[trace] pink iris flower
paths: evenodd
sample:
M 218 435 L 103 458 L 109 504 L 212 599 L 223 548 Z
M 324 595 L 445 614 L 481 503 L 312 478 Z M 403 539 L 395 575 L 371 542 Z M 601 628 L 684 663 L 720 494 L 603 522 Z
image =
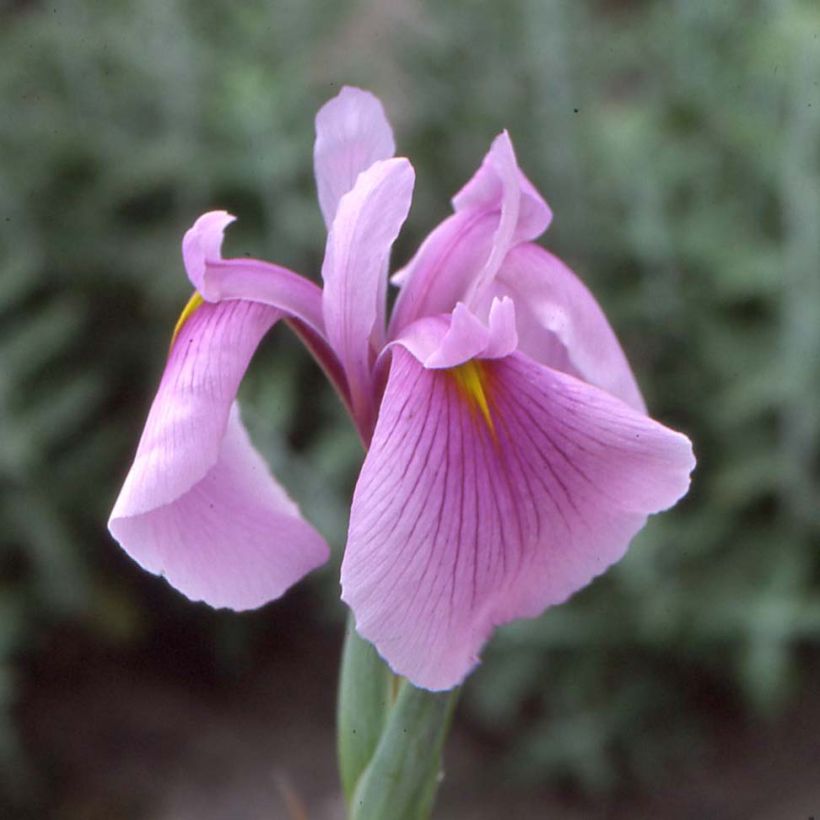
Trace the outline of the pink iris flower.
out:
M 386 316 L 389 252 L 410 208 L 415 173 L 407 158 L 394 158 L 394 138 L 379 100 L 365 91 L 347 87 L 318 112 L 314 158 L 319 200 L 328 231 L 321 287 L 267 261 L 221 258 L 223 231 L 234 218 L 221 211 L 204 214 L 185 235 L 182 248 L 186 271 L 196 291 L 176 327 L 168 360 L 134 460 L 110 519 L 110 531 L 144 569 L 162 575 L 188 598 L 238 610 L 255 608 L 279 596 L 328 557 L 328 546 L 269 472 L 243 427 L 235 399 L 239 384 L 259 341 L 281 318 L 304 340 L 338 391 L 367 449 L 353 499 L 341 575 L 342 597 L 353 611 L 358 632 L 373 644 L 394 671 L 421 687 L 436 690 L 457 686 L 470 671 L 495 627 L 562 602 L 620 558 L 649 515 L 673 506 L 687 491 L 694 460 L 689 439 L 649 418 L 635 378 L 602 310 L 582 282 L 557 258 L 533 242 L 551 223 L 551 210 L 519 168 L 508 133 L 498 135 L 476 174 L 453 199 L 453 213 L 427 237 L 412 260 L 391 279 L 399 291 L 391 317 Z

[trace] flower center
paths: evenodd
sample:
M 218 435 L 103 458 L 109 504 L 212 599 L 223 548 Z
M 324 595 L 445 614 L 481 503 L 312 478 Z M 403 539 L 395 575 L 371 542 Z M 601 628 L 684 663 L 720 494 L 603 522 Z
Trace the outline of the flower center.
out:
M 495 430 L 488 399 L 488 375 L 486 365 L 480 361 L 474 359 L 452 368 L 448 371 L 454 376 L 459 391 L 469 404 L 473 412 L 479 411 L 494 438 Z

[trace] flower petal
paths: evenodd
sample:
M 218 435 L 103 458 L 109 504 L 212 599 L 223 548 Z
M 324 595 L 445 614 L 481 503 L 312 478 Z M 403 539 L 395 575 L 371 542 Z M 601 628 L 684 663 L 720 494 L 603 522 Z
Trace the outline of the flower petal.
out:
M 475 357 L 488 358 L 501 358 L 513 352 L 517 346 L 515 308 L 511 299 L 494 299 L 489 311 L 488 324 L 484 324 L 462 303 L 458 303 L 450 317 L 438 317 L 419 320 L 411 325 L 402 336 L 392 344 L 400 344 L 410 351 L 425 367 L 438 369 L 455 367 Z
M 483 269 L 471 284 L 472 292 L 477 293 L 493 279 L 509 249 L 519 242 L 532 240 L 545 231 L 552 218 L 551 211 L 534 187 L 519 169 L 509 134 L 505 130 L 493 142 L 489 151 L 475 175 L 453 199 L 454 211 L 500 212 L 500 218 L 493 238 L 492 249 Z M 472 297 L 469 293 L 464 299 L 469 303 Z
M 370 339 L 378 318 L 383 312 L 384 281 L 390 249 L 409 211 L 414 181 L 413 168 L 405 158 L 397 158 L 376 162 L 360 174 L 352 190 L 341 198 L 328 238 L 322 272 L 324 282 L 323 301 L 324 322 L 329 341 L 344 366 L 355 414 L 359 420 L 372 414 L 371 366 L 372 354 Z
M 493 235 L 498 223 L 498 214 L 468 211 L 455 214 L 447 218 L 429 234 L 407 266 L 392 277 L 392 283 L 401 287 L 394 305 L 387 336 L 392 339 L 401 335 L 410 324 L 420 318 L 450 313 L 458 302 L 463 300 L 476 276 L 481 272 L 492 250 Z
M 376 161 L 392 157 L 395 152 L 394 137 L 381 103 L 372 93 L 353 87 L 344 87 L 337 96 L 323 106 L 316 116 L 316 139 L 314 149 L 314 165 L 320 206 L 328 229 L 332 226 L 340 198 L 353 188 L 359 173 L 367 169 Z
M 511 140 L 506 129 L 495 138 L 478 171 L 452 199 L 454 211 L 488 211 L 510 209 L 515 211 L 508 217 L 509 227 L 505 226 L 505 233 L 511 229 L 508 241 L 520 242 L 533 240 L 546 231 L 552 219 L 552 211 L 535 187 L 519 168 Z
M 472 668 L 494 627 L 520 617 L 531 617 L 564 600 L 620 558 L 648 515 L 673 505 L 687 490 L 694 461 L 689 441 L 604 392 L 517 353 L 502 359 L 473 361 L 451 371 L 426 369 L 407 351 L 397 346 L 374 437 L 355 491 L 342 574 L 343 598 L 352 608 L 359 633 L 373 643 L 395 672 L 428 689 L 446 689 L 458 684 Z
M 646 407 L 632 371 L 620 345 L 599 304 L 583 283 L 562 261 L 539 246 L 528 243 L 517 246 L 509 253 L 493 285 L 484 296 L 485 300 L 507 295 L 515 301 L 520 351 L 549 366 L 569 373 L 605 390 L 640 411 L 646 412 Z
M 193 285 L 207 302 L 240 299 L 258 302 L 281 309 L 291 317 L 301 320 L 320 336 L 324 336 L 321 291 L 316 284 L 281 266 L 250 258 L 222 259 L 221 252 L 225 228 L 236 219 L 223 210 L 203 214 L 185 234 L 182 245 L 186 271 Z
M 444 221 L 432 232 L 406 267 L 393 276 L 392 283 L 401 287 L 393 312 L 389 336 L 394 339 L 412 322 L 421 317 L 451 312 L 459 300 L 472 308 L 474 300 L 493 279 L 506 254 L 518 243 L 536 238 L 547 228 L 552 216 L 549 208 L 531 183 L 518 168 L 512 144 L 507 132 L 503 132 L 494 141 L 479 170 L 453 199 L 455 214 Z
M 108 527 L 127 552 L 149 571 L 165 574 L 170 582 L 189 597 L 239 609 L 256 606 L 274 598 L 327 558 L 327 547 L 317 533 L 301 519 L 297 509 L 271 477 L 259 455 L 253 449 L 233 407 L 238 385 L 260 340 L 281 316 L 281 312 L 260 304 L 232 300 L 214 305 L 204 303 L 189 316 L 177 334 L 132 466 L 113 511 Z

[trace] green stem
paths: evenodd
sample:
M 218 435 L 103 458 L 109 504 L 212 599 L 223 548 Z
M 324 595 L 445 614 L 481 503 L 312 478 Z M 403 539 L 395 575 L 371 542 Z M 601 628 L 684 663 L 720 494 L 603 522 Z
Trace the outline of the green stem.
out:
M 440 779 L 440 759 L 457 698 L 457 691 L 435 693 L 415 688 L 408 682 L 394 676 L 379 657 L 374 648 L 355 633 L 351 618 L 348 624 L 342 662 L 339 693 L 338 750 L 342 784 L 351 820 L 425 820 L 429 818 Z
M 441 779 L 441 755 L 457 699 L 457 690 L 435 693 L 415 688 L 409 682 L 404 682 L 373 757 L 363 774 L 356 789 L 350 808 L 350 820 L 427 820 L 430 816 L 437 789 Z
M 386 721 L 388 713 L 394 699 L 394 677 L 372 646 L 355 633 L 353 619 L 350 615 L 347 626 L 341 666 L 338 701 L 337 749 L 342 786 L 346 801 L 350 803 L 356 786 L 363 772 L 373 756 Z

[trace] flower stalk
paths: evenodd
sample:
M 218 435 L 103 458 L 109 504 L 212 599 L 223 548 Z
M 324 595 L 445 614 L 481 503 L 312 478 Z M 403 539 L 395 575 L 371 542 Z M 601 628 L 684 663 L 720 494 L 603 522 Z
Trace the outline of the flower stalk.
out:
M 339 767 L 350 820 L 380 820 L 388 816 L 400 820 L 425 820 L 430 817 L 437 789 L 442 778 L 441 757 L 457 699 L 457 689 L 445 692 L 432 692 L 415 687 L 406 680 L 393 675 L 372 647 L 355 632 L 351 617 L 348 624 L 343 653 L 339 691 L 338 734 Z

